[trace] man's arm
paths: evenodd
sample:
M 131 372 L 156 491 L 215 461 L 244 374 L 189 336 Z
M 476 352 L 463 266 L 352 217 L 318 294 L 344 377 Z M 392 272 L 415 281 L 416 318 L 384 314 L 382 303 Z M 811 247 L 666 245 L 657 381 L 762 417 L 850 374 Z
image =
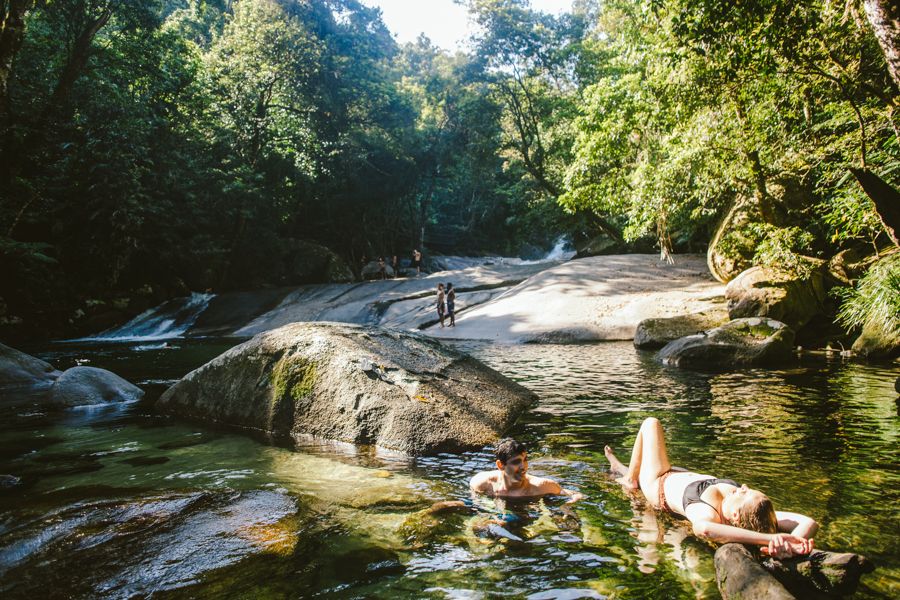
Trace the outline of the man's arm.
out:
M 538 487 L 539 487 L 542 494 L 556 495 L 569 497 L 566 504 L 572 504 L 584 498 L 584 495 L 577 491 L 569 490 L 564 488 L 554 480 L 550 479 L 542 479 Z

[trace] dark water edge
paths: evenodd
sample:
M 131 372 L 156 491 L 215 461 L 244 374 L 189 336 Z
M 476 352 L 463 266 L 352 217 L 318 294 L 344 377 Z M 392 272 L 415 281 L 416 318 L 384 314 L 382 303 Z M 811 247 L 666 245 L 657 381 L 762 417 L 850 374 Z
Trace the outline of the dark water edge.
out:
M 408 518 L 437 499 L 466 498 L 468 477 L 491 463 L 488 451 L 412 459 L 369 448 L 311 442 L 296 450 L 267 446 L 247 437 L 156 415 L 151 401 L 174 380 L 240 340 L 212 339 L 145 344 L 65 344 L 26 349 L 62 368 L 81 363 L 108 368 L 146 388 L 149 400 L 129 406 L 74 410 L 59 414 L 28 412 L 5 415 L 0 430 L 0 472 L 21 476 L 22 484 L 0 492 L 0 594 L 4 597 L 134 597 L 314 597 L 717 598 L 710 546 L 690 535 L 684 524 L 647 509 L 639 497 L 628 497 L 608 476 L 602 446 L 609 442 L 625 457 L 642 418 L 656 415 L 666 427 L 673 461 L 696 470 L 734 478 L 768 492 L 778 508 L 808 513 L 823 524 L 816 541 L 820 548 L 864 553 L 879 567 L 865 579 L 857 598 L 894 598 L 900 588 L 900 423 L 893 384 L 895 368 L 803 357 L 789 369 L 700 374 L 662 367 L 627 343 L 566 346 L 500 346 L 464 342 L 461 347 L 537 392 L 543 400 L 512 431 L 532 447 L 532 472 L 557 478 L 587 494 L 572 521 L 553 500 L 508 508 L 521 518 L 508 530 L 523 542 L 499 541 L 478 534 L 480 521 L 499 509 L 484 505 L 477 515 L 453 515 L 434 521 Z

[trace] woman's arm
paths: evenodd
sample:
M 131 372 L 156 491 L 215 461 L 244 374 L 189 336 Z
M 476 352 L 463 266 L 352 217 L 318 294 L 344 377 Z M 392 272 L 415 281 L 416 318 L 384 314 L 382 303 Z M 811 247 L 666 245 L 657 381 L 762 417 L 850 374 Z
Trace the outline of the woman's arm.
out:
M 767 534 L 706 520 L 700 521 L 692 521 L 693 530 L 696 535 L 718 542 L 726 543 L 733 542 L 763 546 L 768 544 L 774 538 L 774 534 Z
M 782 511 L 776 511 L 776 516 L 778 523 L 778 530 L 782 532 L 786 532 L 798 537 L 805 538 L 812 538 L 818 530 L 819 526 L 817 522 L 810 517 L 797 513 Z

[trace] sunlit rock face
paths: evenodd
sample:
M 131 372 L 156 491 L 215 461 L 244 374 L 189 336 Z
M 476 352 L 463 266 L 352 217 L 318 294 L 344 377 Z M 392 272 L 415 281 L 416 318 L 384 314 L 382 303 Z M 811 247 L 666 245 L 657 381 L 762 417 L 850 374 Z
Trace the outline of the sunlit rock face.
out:
M 772 269 L 757 266 L 744 271 L 725 288 L 729 315 L 732 319 L 751 317 L 766 317 L 780 321 L 797 330 L 809 323 L 811 319 L 827 311 L 827 288 L 822 270 L 817 270 L 805 278 L 794 277 Z
M 159 409 L 191 418 L 197 418 L 281 436 L 309 435 L 359 444 L 372 444 L 414 455 L 479 448 L 496 440 L 536 398 L 534 394 L 472 358 L 425 337 L 378 328 L 332 323 L 296 323 L 260 334 L 191 373 L 164 393 L 158 402 Z
M 794 332 L 784 324 L 773 319 L 755 318 L 734 319 L 724 325 L 699 334 L 687 336 L 671 342 L 660 350 L 658 357 L 664 364 L 681 367 L 699 369 L 725 369 L 735 366 L 778 364 L 790 359 L 794 340 Z

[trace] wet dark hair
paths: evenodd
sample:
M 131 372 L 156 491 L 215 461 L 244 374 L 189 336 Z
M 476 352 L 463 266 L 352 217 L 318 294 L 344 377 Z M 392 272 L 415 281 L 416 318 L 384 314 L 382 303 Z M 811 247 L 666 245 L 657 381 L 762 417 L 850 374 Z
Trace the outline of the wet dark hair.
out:
M 527 451 L 526 445 L 511 438 L 506 438 L 499 441 L 495 449 L 495 456 L 502 464 L 506 464 L 511 459 Z
M 453 288 L 453 284 L 449 282 L 447 284 L 447 288 L 448 290 Z
M 777 517 L 771 500 L 761 492 L 754 500 L 747 501 L 738 508 L 738 516 L 735 524 L 739 527 L 763 533 L 777 533 Z

